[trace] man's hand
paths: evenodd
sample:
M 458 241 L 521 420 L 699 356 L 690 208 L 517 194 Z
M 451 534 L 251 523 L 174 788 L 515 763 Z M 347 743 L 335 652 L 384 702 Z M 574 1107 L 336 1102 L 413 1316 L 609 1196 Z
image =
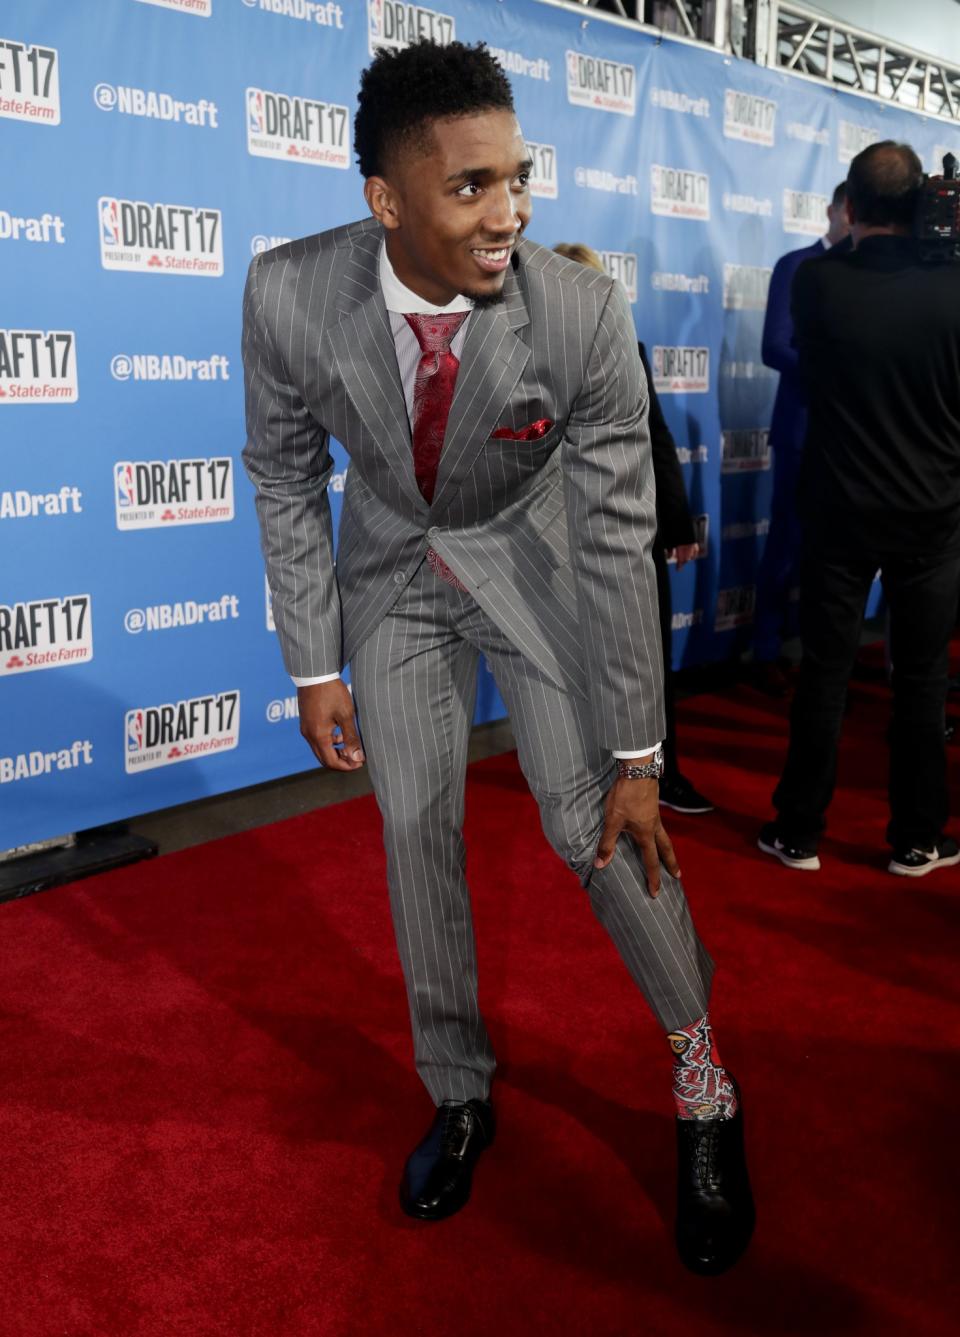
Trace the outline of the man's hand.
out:
M 677 570 L 680 570 L 689 561 L 695 560 L 698 556 L 700 550 L 698 542 L 692 544 L 680 545 L 675 548 L 667 550 L 667 554 L 668 558 L 673 558 L 676 562 Z
M 613 858 L 618 837 L 625 831 L 632 838 L 639 849 L 646 871 L 649 895 L 654 898 L 660 893 L 660 860 L 674 877 L 680 878 L 680 869 L 670 840 L 660 820 L 658 782 L 654 779 L 631 779 L 617 778 L 611 788 L 606 799 L 604 828 L 601 835 L 594 866 L 598 869 L 606 867 Z
M 356 726 L 352 694 L 340 679 L 298 688 L 301 734 L 307 741 L 318 760 L 328 768 L 343 771 L 353 771 L 361 767 L 365 760 Z M 342 736 L 335 746 L 335 732 L 339 729 Z

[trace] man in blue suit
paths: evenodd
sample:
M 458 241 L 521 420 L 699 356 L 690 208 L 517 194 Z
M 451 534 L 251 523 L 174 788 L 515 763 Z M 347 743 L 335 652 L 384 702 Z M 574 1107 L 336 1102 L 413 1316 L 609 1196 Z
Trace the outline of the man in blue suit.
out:
M 762 339 L 762 361 L 780 373 L 770 433 L 774 474 L 770 526 L 757 578 L 754 642 L 755 685 L 772 695 L 785 695 L 789 681 L 778 663 L 790 589 L 797 584 L 800 543 L 800 527 L 796 507 L 797 477 L 807 425 L 806 397 L 801 383 L 790 308 L 791 287 L 795 273 L 803 261 L 821 256 L 847 238 L 849 229 L 845 209 L 845 183 L 839 183 L 827 208 L 828 227 L 824 236 L 811 245 L 787 253 L 776 262 L 771 278 Z

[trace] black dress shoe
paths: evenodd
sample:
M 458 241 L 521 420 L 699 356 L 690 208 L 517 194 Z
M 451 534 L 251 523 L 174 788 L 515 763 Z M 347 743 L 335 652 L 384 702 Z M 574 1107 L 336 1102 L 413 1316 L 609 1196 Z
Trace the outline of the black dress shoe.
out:
M 676 1226 L 676 1241 L 681 1260 L 691 1271 L 703 1275 L 717 1275 L 729 1269 L 745 1251 L 754 1229 L 755 1212 L 744 1152 L 742 1111 L 739 1107 L 732 1119 L 677 1119 L 678 1161 L 678 1206 Z
M 460 1210 L 469 1200 L 474 1166 L 483 1150 L 493 1143 L 495 1132 L 495 1120 L 492 1106 L 488 1100 L 472 1099 L 466 1102 L 445 1101 L 438 1109 L 430 1131 L 409 1157 L 400 1188 L 400 1203 L 405 1213 L 420 1220 L 441 1220 Z

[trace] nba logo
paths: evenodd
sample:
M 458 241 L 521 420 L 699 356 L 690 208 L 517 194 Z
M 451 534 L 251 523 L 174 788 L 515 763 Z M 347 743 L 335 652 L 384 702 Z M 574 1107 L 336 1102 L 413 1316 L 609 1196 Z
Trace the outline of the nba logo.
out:
M 131 508 L 135 503 L 135 495 L 133 469 L 131 464 L 122 462 L 115 465 L 115 484 L 117 504 L 120 509 Z
M 143 751 L 143 712 L 139 710 L 131 710 L 126 713 L 126 747 L 128 753 L 138 753 Z
M 119 221 L 118 206 L 116 199 L 103 197 L 100 201 L 100 211 L 101 237 L 103 245 L 113 247 L 119 246 L 121 241 Z
M 376 39 L 380 37 L 383 31 L 383 0 L 368 0 L 368 8 L 370 32 L 371 39 Z
M 264 133 L 263 103 L 263 95 L 261 91 L 256 89 L 249 89 L 247 94 L 248 104 L 248 120 L 250 132 Z

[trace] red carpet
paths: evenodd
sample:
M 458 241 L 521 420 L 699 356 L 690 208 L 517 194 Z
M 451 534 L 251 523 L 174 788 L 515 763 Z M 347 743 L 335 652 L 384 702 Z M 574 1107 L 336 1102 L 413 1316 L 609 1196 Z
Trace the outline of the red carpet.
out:
M 1 907 L 0 1330 L 2 1337 L 306 1337 L 677 1334 L 928 1334 L 957 1332 L 958 887 L 954 869 L 911 883 L 883 872 L 884 784 L 881 689 L 859 687 L 847 728 L 839 793 L 820 877 L 784 871 L 752 848 L 784 746 L 779 708 L 751 692 L 689 700 L 682 709 L 682 745 L 692 777 L 724 806 L 718 815 L 670 822 L 699 926 L 720 964 L 712 1010 L 724 1056 L 743 1084 L 760 1222 L 752 1251 L 733 1274 L 711 1281 L 683 1273 L 672 1252 L 673 1139 L 666 1048 L 575 883 L 547 850 L 512 755 L 472 769 L 467 816 L 485 1006 L 501 1062 L 498 1146 L 481 1164 L 473 1201 L 461 1217 L 433 1227 L 407 1221 L 395 1204 L 402 1158 L 430 1119 L 430 1105 L 409 1064 L 405 1004 L 388 921 L 375 805 L 364 799 Z

